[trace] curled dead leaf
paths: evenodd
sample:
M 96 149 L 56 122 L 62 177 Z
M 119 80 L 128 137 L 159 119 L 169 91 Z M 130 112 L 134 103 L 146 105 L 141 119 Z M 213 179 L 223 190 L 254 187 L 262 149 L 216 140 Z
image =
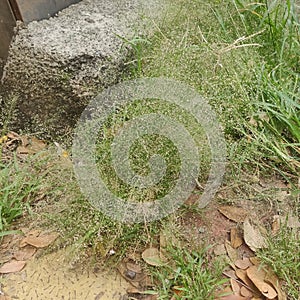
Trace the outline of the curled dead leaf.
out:
M 26 261 L 20 261 L 14 260 L 10 262 L 8 262 L 6 263 L 1 266 L 0 271 L 1 274 L 13 273 L 18 272 L 22 270 L 26 264 Z
M 243 208 L 227 205 L 229 206 L 222 206 L 218 208 L 219 212 L 229 219 L 238 223 L 243 223 L 246 218 L 248 213 Z
M 246 270 L 238 269 L 235 272 L 236 275 L 247 287 L 254 295 L 254 296 L 259 297 L 261 294 L 259 290 L 257 288 L 249 278 L 247 275 Z
M 248 298 L 246 299 L 251 299 L 253 297 L 253 293 L 247 288 L 244 286 L 242 286 L 240 290 L 240 294 L 244 297 Z
M 14 256 L 16 260 L 23 261 L 30 259 L 36 252 L 37 251 L 36 248 L 30 245 L 26 245 L 26 246 L 19 250 L 14 253 Z
M 265 270 L 254 265 L 254 266 L 249 267 L 246 271 L 247 275 L 249 278 L 262 294 L 264 296 L 268 299 L 273 299 L 277 297 L 277 293 L 275 289 L 271 285 L 266 282 L 265 283 L 266 274 Z
M 244 223 L 243 230 L 244 228 L 244 239 L 246 243 L 252 251 L 257 251 L 258 249 L 265 248 L 267 244 L 266 241 L 265 237 L 263 236 L 258 228 L 252 225 L 251 224 L 249 220 L 250 219 L 246 219 Z
M 236 261 L 235 260 L 235 265 L 239 268 L 244 270 L 253 265 L 249 258 L 242 258 L 244 259 L 240 259 Z
M 230 281 L 231 287 L 234 294 L 235 295 L 240 295 L 240 290 L 241 286 L 240 285 L 237 281 L 231 278 Z
M 272 270 L 268 270 L 268 272 L 266 274 L 265 280 L 266 282 L 271 284 L 275 289 L 278 295 L 278 300 L 286 300 L 287 298 L 286 294 L 285 294 L 280 285 L 280 282 L 278 278 Z

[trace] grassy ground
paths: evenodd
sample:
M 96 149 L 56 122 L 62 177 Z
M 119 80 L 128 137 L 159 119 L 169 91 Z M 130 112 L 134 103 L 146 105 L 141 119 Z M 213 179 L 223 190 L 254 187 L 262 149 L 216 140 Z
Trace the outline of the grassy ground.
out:
M 228 165 L 223 187 L 231 190 L 230 197 L 221 201 L 237 204 L 242 200 L 256 198 L 262 203 L 272 202 L 275 210 L 281 205 L 274 195 L 255 191 L 251 184 L 257 180 L 276 177 L 288 183 L 293 197 L 288 209 L 299 217 L 300 210 L 299 199 L 300 144 L 299 59 L 300 50 L 299 9 L 293 1 L 266 1 L 254 3 L 250 1 L 211 1 L 177 0 L 172 2 L 163 20 L 157 25 L 157 29 L 152 38 L 137 37 L 123 42 L 132 45 L 134 54 L 128 65 L 127 78 L 166 76 L 179 80 L 195 88 L 214 108 L 226 136 Z M 169 299 L 171 287 L 178 286 L 186 299 L 214 299 L 214 291 L 222 282 L 222 263 L 217 261 L 212 263 L 204 241 L 202 246 L 189 244 L 183 237 L 178 221 L 182 215 L 194 209 L 201 214 L 195 207 L 184 207 L 174 214 L 158 222 L 147 224 L 123 225 L 93 210 L 80 192 L 67 158 L 62 158 L 57 165 L 52 156 L 42 160 L 38 159 L 20 164 L 15 161 L 0 165 L 0 190 L 1 194 L 0 213 L 0 236 L 8 233 L 12 221 L 26 211 L 32 213 L 32 218 L 48 226 L 53 226 L 61 232 L 62 244 L 70 243 L 74 245 L 73 259 L 81 259 L 84 252 L 94 253 L 96 260 L 105 260 L 108 252 L 113 248 L 118 255 L 108 261 L 115 264 L 129 253 L 140 253 L 147 245 L 158 246 L 160 233 L 166 231 L 185 243 L 175 245 L 171 241 L 166 255 L 175 262 L 175 266 L 149 269 L 155 280 L 160 283 L 157 288 L 161 299 Z M 165 181 L 151 190 L 138 194 L 118 180 L 114 174 L 105 178 L 117 194 L 137 201 L 154 199 L 167 192 L 178 172 L 178 156 L 169 141 L 148 137 L 135 145 L 131 153 L 136 171 L 142 174 L 148 171 L 145 161 L 160 148 L 170 166 Z M 283 228 L 276 237 L 270 238 L 268 247 L 259 253 L 264 262 L 268 263 L 285 283 L 285 288 L 290 299 L 300 299 L 300 288 L 299 233 Z M 164 105 L 155 102 L 148 107 L 140 100 L 110 118 L 104 128 L 98 148 L 98 159 L 99 169 L 102 174 L 113 174 L 109 158 L 109 146 L 113 138 L 115 126 L 141 113 L 163 111 L 173 117 L 180 115 L 199 144 L 204 141 L 203 132 L 195 124 L 193 118 Z M 201 164 L 204 174 L 200 181 L 207 179 L 208 162 L 204 160 Z M 35 199 L 43 193 L 43 200 L 36 204 Z

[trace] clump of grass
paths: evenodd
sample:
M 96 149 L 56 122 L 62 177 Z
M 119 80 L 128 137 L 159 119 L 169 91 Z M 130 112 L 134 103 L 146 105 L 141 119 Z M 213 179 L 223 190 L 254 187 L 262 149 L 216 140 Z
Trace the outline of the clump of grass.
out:
M 271 267 L 281 280 L 285 281 L 284 288 L 288 296 L 288 299 L 294 300 L 298 300 L 300 297 L 300 255 L 299 257 L 300 249 L 300 235 L 299 231 L 293 230 L 286 226 L 282 226 L 281 230 L 274 236 L 270 237 L 267 247 L 257 254 L 262 260 L 262 261 Z
M 175 299 L 204 299 L 211 300 L 215 299 L 215 293 L 220 286 L 229 280 L 222 278 L 223 264 L 219 261 L 210 262 L 206 247 L 197 251 L 191 251 L 179 248 L 170 248 L 168 251 L 170 262 L 170 264 L 153 271 L 155 281 L 159 283 L 160 288 L 158 289 L 159 299 L 170 299 L 170 297 L 175 296 Z M 176 289 L 177 295 L 174 293 Z
M 295 174 L 298 174 L 300 165 L 300 135 L 299 126 L 300 112 L 299 99 L 300 95 L 299 84 L 299 77 L 300 65 L 299 61 L 300 47 L 300 29 L 299 14 L 295 1 L 267 1 L 256 3 L 248 1 L 235 1 L 235 4 L 238 9 L 245 28 L 248 33 L 252 33 L 254 29 L 262 32 L 255 40 L 262 45 L 258 50 L 262 58 L 255 67 L 255 75 L 253 78 L 253 83 L 249 85 L 249 91 L 255 101 L 253 101 L 253 115 L 256 121 L 254 126 L 247 126 L 253 135 L 253 142 L 260 143 L 267 157 L 270 161 L 272 166 L 278 169 L 278 163 L 282 164 L 284 168 Z
M 20 164 L 16 158 L 5 164 L 0 161 L 0 237 L 12 233 L 7 231 L 14 220 L 23 215 L 25 211 L 30 211 L 30 204 L 44 187 L 43 180 L 43 176 L 37 174 L 30 161 L 25 164 Z
M 175 105 L 163 101 L 151 99 L 145 100 L 138 100 L 131 103 L 112 114 L 104 125 L 97 146 L 97 164 L 101 177 L 115 194 L 122 198 L 138 201 L 152 201 L 164 197 L 173 186 L 178 178 L 181 162 L 178 150 L 173 143 L 168 138 L 154 134 L 155 135 L 144 135 L 138 139 L 131 147 L 129 157 L 131 166 L 135 173 L 145 177 L 150 173 L 149 161 L 153 154 L 158 154 L 165 160 L 167 168 L 164 177 L 156 184 L 148 188 L 142 189 L 130 186 L 121 180 L 115 172 L 112 162 L 111 152 L 111 148 L 115 135 L 122 126 L 126 127 L 126 123 L 142 115 L 152 113 L 159 113 L 168 116 L 173 120 L 185 125 L 185 126 L 198 145 L 201 159 L 199 162 L 201 166 L 201 175 L 200 182 L 205 181 L 209 170 L 210 154 L 206 137 L 202 129 L 193 116 L 191 116 L 186 112 Z

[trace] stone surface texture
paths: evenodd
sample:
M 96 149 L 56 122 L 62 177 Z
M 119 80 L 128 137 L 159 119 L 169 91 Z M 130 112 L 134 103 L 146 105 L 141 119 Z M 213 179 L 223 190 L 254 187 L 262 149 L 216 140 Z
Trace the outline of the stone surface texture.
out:
M 18 97 L 17 106 L 17 115 L 15 119 L 15 127 L 26 129 L 34 133 L 39 133 L 45 138 L 62 137 L 69 136 L 87 102 L 102 89 L 119 81 L 123 74 L 132 51 L 124 39 L 130 40 L 135 37 L 148 36 L 153 32 L 154 25 L 162 15 L 165 8 L 163 1 L 153 0 L 84 0 L 76 4 L 72 5 L 60 12 L 54 17 L 44 20 L 31 22 L 27 25 L 21 24 L 17 25 L 17 33 L 11 45 L 8 58 L 1 81 L 1 93 L 7 105 L 13 95 Z

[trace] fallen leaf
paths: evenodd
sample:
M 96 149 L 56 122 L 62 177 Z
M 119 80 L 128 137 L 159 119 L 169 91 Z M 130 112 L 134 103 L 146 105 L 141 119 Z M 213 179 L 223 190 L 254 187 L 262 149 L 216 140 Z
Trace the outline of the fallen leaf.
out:
M 238 277 L 236 275 L 235 271 L 231 269 L 229 270 L 223 271 L 223 272 L 222 274 L 230 278 L 234 279 L 238 279 Z
M 249 278 L 263 295 L 268 299 L 274 299 L 277 295 L 277 293 L 275 289 L 269 284 L 265 282 L 266 274 L 265 270 L 262 268 L 254 265 L 254 266 L 249 267 L 246 271 L 247 275 Z
M 258 249 L 265 248 L 267 243 L 266 244 L 266 240 L 261 233 L 259 229 L 255 227 L 250 224 L 249 219 L 246 219 L 243 226 L 244 230 L 244 239 L 246 243 L 252 251 L 257 251 Z
M 231 246 L 236 249 L 236 248 L 240 247 L 243 243 L 243 240 L 240 233 L 236 227 L 232 228 L 231 227 L 230 236 Z
M 5 263 L 5 264 L 1 266 L 0 271 L 0 273 L 5 274 L 9 273 L 13 273 L 18 272 L 22 270 L 26 264 L 26 261 L 21 261 L 13 260 L 13 261 Z
M 258 257 L 254 256 L 253 257 L 249 257 L 249 259 L 253 265 L 257 265 L 257 266 L 261 264 L 261 261 Z
M 249 258 L 242 258 L 244 259 L 240 259 L 236 261 L 235 260 L 235 265 L 239 268 L 244 270 L 253 265 Z
M 240 294 L 244 297 L 249 298 L 253 297 L 253 293 L 248 289 L 246 287 L 242 286 L 240 290 Z
M 268 272 L 266 274 L 265 281 L 268 283 L 272 284 L 272 285 L 275 289 L 278 295 L 278 300 L 286 300 L 287 298 L 285 294 L 281 288 L 280 283 L 278 278 L 272 270 L 268 270 Z
M 17 260 L 21 261 L 25 261 L 31 258 L 36 252 L 37 251 L 35 247 L 28 245 L 26 245 L 26 246 L 14 253 L 14 258 Z
M 230 281 L 231 287 L 234 294 L 235 295 L 240 295 L 240 287 L 239 283 L 235 280 L 231 278 Z
M 238 223 L 243 223 L 247 216 L 247 210 L 246 212 L 243 208 L 232 206 L 222 206 L 218 209 L 220 213 L 221 213 L 226 217 L 229 219 Z
M 33 246 L 37 248 L 43 248 L 48 246 L 52 243 L 58 238 L 59 234 L 54 232 L 49 234 L 44 234 L 37 237 L 30 235 L 24 238 L 21 242 L 21 244 L 28 244 Z
M 261 295 L 261 293 L 249 278 L 247 275 L 246 271 L 241 269 L 237 269 L 235 272 L 237 277 L 251 290 L 254 294 L 254 296 L 258 296 L 257 297 Z
M 232 247 L 229 241 L 225 241 L 225 246 L 228 256 L 233 264 L 235 264 L 233 263 L 239 259 L 237 250 Z
M 163 263 L 160 257 L 160 253 L 158 249 L 156 248 L 149 248 L 143 251 L 145 252 L 142 253 L 142 257 L 145 262 L 150 265 L 155 266 L 161 266 Z

